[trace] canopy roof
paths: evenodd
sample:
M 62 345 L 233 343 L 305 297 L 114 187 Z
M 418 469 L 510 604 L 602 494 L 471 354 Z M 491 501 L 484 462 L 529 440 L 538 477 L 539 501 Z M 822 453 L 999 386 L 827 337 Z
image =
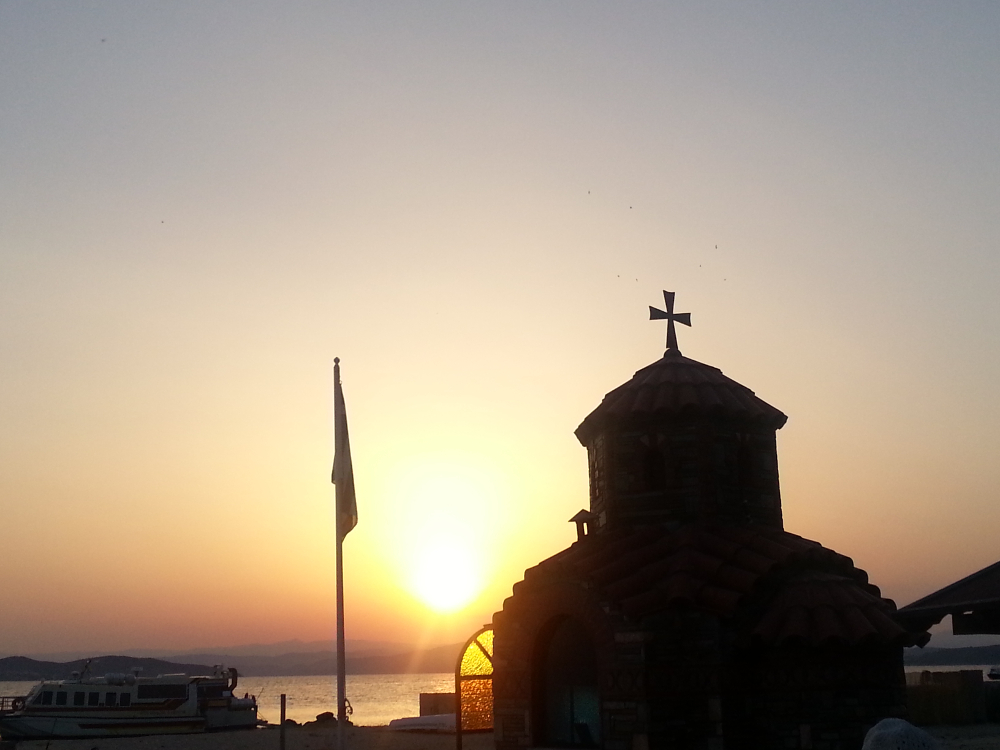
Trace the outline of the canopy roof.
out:
M 938 622 L 948 615 L 960 615 L 967 612 L 989 612 L 1000 610 L 1000 562 L 997 562 L 918 600 L 899 610 L 899 615 L 907 622 L 925 628 Z

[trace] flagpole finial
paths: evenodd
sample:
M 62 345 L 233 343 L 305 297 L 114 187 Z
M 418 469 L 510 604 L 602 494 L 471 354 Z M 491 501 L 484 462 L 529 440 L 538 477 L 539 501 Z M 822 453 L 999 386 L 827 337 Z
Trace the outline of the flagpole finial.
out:
M 339 364 L 340 362 L 340 358 L 335 356 L 334 361 L 335 364 Z

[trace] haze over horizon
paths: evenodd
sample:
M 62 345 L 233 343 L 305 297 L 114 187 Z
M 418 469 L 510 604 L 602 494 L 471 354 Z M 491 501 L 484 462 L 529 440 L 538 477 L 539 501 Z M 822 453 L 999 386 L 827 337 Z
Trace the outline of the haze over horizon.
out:
M 78 650 L 37 652 L 24 654 L 8 654 L 0 651 L 0 658 L 11 656 L 22 656 L 43 661 L 66 662 L 100 656 L 129 656 L 139 658 L 154 658 L 177 661 L 200 656 L 253 657 L 279 657 L 297 654 L 326 654 L 335 655 L 336 647 L 335 639 L 307 642 L 298 639 L 266 644 L 255 644 L 200 646 L 184 649 L 165 649 L 136 647 L 112 649 L 106 654 Z M 382 641 L 373 641 L 349 639 L 346 643 L 346 653 L 351 659 L 375 656 L 395 656 L 427 649 L 415 649 L 413 644 Z M 457 648 L 461 644 L 446 644 Z
M 341 357 L 361 521 L 345 540 L 348 637 L 431 645 L 459 642 L 488 621 L 526 569 L 574 541 L 572 515 L 588 504 L 586 455 L 572 432 L 603 396 L 663 352 L 663 326 L 645 318 L 667 288 L 695 324 L 678 332 L 684 355 L 718 368 L 790 416 L 778 439 L 785 528 L 852 557 L 901 606 L 997 560 L 1000 423 L 1000 251 L 1000 6 L 986 3 L 694 4 L 576 2 L 520 5 L 212 2 L 143 5 L 109 0 L 79 6 L 44 0 L 0 4 L 0 492 L 6 536 L 0 652 L 28 653 L 321 640 L 333 635 L 332 365 Z

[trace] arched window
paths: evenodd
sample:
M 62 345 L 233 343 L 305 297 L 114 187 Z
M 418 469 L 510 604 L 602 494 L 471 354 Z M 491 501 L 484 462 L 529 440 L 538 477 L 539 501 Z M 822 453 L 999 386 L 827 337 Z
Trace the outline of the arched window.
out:
M 470 638 L 460 656 L 456 671 L 456 701 L 458 713 L 456 720 L 456 743 L 458 750 L 462 747 L 462 733 L 472 731 L 484 731 L 493 729 L 493 691 L 492 687 L 493 665 L 493 628 L 485 627 Z
M 538 653 L 535 674 L 535 704 L 538 715 L 535 721 L 536 742 L 542 746 L 555 747 L 598 747 L 601 739 L 599 694 L 596 657 L 593 645 L 586 631 L 576 620 L 565 618 L 557 624 Z

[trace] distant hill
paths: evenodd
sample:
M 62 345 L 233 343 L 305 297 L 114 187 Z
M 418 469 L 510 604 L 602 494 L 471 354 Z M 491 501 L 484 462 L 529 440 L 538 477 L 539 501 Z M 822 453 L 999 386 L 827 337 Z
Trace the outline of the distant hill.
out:
M 926 647 L 922 649 L 912 648 L 904 649 L 904 663 L 908 666 L 945 666 L 968 665 L 1000 665 L 1000 645 L 964 647 L 954 648 L 940 648 Z
M 222 663 L 236 667 L 245 676 L 314 675 L 329 675 L 337 673 L 336 655 L 331 650 L 299 653 L 288 653 L 277 656 L 241 656 L 230 654 L 194 654 L 187 657 L 193 660 L 215 664 Z M 463 644 L 453 644 L 424 650 L 412 650 L 400 653 L 347 656 L 346 668 L 347 674 L 396 674 L 407 673 L 452 672 Z
M 347 672 L 351 674 L 380 674 L 446 672 L 455 672 L 457 660 L 465 643 L 458 643 L 425 650 L 392 655 L 377 655 L 352 658 L 348 657 L 346 661 Z
M 336 658 L 332 651 L 322 650 L 270 656 L 223 653 L 207 653 L 187 655 L 184 663 L 154 658 L 116 655 L 96 657 L 90 663 L 89 674 L 99 676 L 109 673 L 130 673 L 133 668 L 141 668 L 143 677 L 167 673 L 210 674 L 215 663 L 236 667 L 242 676 L 331 675 L 336 672 Z M 435 672 L 453 672 L 462 644 L 453 644 L 424 650 L 411 650 L 400 653 L 348 656 L 346 665 L 348 674 L 385 674 Z M 1000 645 L 955 648 L 909 648 L 904 650 L 904 663 L 912 666 L 1000 665 Z M 40 660 L 19 656 L 0 657 L 0 681 L 38 681 L 44 679 L 69 679 L 74 671 L 82 672 L 86 663 L 85 658 L 62 662 Z
M 200 654 L 188 655 L 184 663 L 151 658 L 128 656 L 103 656 L 92 659 L 89 669 L 89 675 L 100 676 L 110 672 L 130 673 L 136 667 L 141 668 L 143 676 L 154 676 L 165 673 L 210 674 L 213 668 L 208 665 L 223 664 L 236 668 L 243 676 L 270 676 L 331 675 L 337 672 L 336 656 L 331 650 L 301 653 L 288 653 L 276 656 L 252 656 L 233 654 Z M 348 674 L 388 674 L 442 672 L 453 672 L 463 643 L 423 650 L 412 650 L 401 653 L 348 656 L 346 666 Z M 36 681 L 44 679 L 69 679 L 74 671 L 83 672 L 86 659 L 78 659 L 65 662 L 46 661 L 19 656 L 0 658 L 0 681 Z
M 183 673 L 195 675 L 211 674 L 212 667 L 204 664 L 186 663 L 176 663 L 157 659 L 122 656 L 104 656 L 92 658 L 87 675 L 102 676 L 108 673 L 129 673 L 135 668 L 141 668 L 141 676 L 153 676 L 166 673 Z M 82 672 L 88 660 L 82 659 L 62 663 L 36 660 L 26 657 L 13 656 L 0 659 L 0 681 L 39 681 L 45 679 L 69 679 L 74 671 Z
M 181 650 L 173 650 L 158 648 L 115 648 L 114 653 L 128 656 L 160 659 L 180 662 L 193 661 L 193 654 L 225 654 L 229 656 L 278 656 L 289 654 L 333 652 L 336 647 L 334 640 L 304 642 L 296 639 L 281 642 L 193 648 Z M 346 645 L 348 654 L 359 656 L 402 653 L 414 650 L 414 644 L 358 639 L 348 639 Z M 94 650 L 77 651 L 35 652 L 26 655 L 36 660 L 59 662 L 66 662 L 93 656 Z M 0 653 L 0 657 L 14 654 Z

